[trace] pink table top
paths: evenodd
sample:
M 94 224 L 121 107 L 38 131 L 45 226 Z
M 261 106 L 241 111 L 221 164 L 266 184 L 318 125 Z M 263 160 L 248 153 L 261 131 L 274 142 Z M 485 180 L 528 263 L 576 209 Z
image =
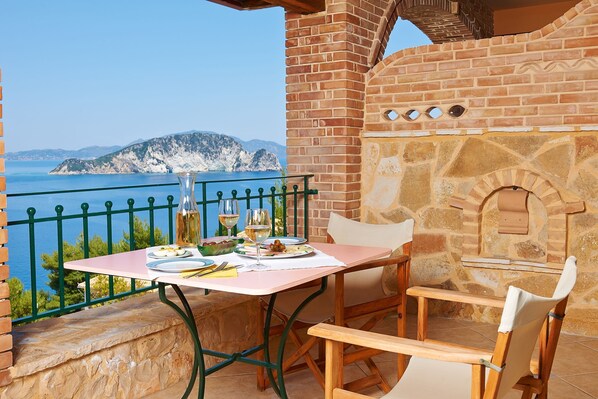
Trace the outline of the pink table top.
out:
M 151 276 L 146 264 L 146 250 L 137 250 L 129 252 L 67 262 L 63 265 L 67 269 L 145 280 L 153 280 L 158 282 L 250 295 L 268 295 L 274 293 L 336 273 L 344 268 L 339 266 L 273 271 L 255 271 L 239 273 L 238 277 L 230 278 L 196 278 L 182 279 L 177 272 L 155 278 L 155 272 Z M 354 246 L 322 243 L 309 243 L 315 248 L 345 263 L 348 267 L 355 266 L 371 260 L 390 255 L 391 250 L 386 248 Z M 279 261 L 284 262 L 284 258 Z

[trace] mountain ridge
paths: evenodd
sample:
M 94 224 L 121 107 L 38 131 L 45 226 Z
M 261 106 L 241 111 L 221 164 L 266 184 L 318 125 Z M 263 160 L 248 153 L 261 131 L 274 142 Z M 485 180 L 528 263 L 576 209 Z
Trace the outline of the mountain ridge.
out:
M 282 168 L 276 155 L 262 148 L 255 151 L 247 151 L 237 138 L 212 132 L 193 131 L 168 135 L 147 140 L 140 143 L 132 144 L 120 149 L 115 152 L 103 155 L 91 160 L 77 159 L 67 159 L 50 172 L 50 174 L 98 174 L 153 173 L 175 173 L 183 171 L 225 171 L 229 172 L 278 170 Z

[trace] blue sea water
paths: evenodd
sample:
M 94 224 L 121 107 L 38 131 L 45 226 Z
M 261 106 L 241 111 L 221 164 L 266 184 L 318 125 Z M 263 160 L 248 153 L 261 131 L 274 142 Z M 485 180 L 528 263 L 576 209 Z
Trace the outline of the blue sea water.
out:
M 63 215 L 82 214 L 81 204 L 85 202 L 89 204 L 89 213 L 106 211 L 105 202 L 110 200 L 113 204 L 113 210 L 127 208 L 129 199 L 135 200 L 135 207 L 148 206 L 147 198 L 151 196 L 155 198 L 155 206 L 166 205 L 168 195 L 174 196 L 174 203 L 178 203 L 179 195 L 178 180 L 175 174 L 84 175 L 51 175 L 47 173 L 57 165 L 60 161 L 6 161 L 6 173 L 8 200 L 8 222 L 28 219 L 27 208 L 32 207 L 36 208 L 35 218 L 56 216 L 55 206 L 60 205 L 64 207 Z M 50 290 L 47 286 L 47 272 L 42 268 L 41 254 L 56 251 L 58 247 L 58 239 L 56 222 L 35 223 L 35 254 L 31 257 L 28 225 L 14 225 L 8 227 L 9 238 L 8 242 L 10 275 L 21 279 L 26 290 L 31 288 L 32 264 L 35 271 L 37 289 Z M 225 197 L 230 197 L 232 188 L 239 191 L 239 196 L 243 195 L 246 189 L 251 189 L 253 194 L 261 186 L 267 193 L 277 180 L 212 183 L 207 185 L 206 199 L 215 199 L 217 190 L 223 191 Z M 197 181 L 207 181 L 274 177 L 281 176 L 279 172 L 208 172 L 198 174 Z M 47 194 L 36 196 L 10 196 L 10 194 L 106 187 L 176 183 L 172 186 L 59 194 Z M 63 240 L 74 243 L 83 230 L 81 218 L 63 221 Z M 106 240 L 106 216 L 89 217 L 89 236 L 98 235 Z M 119 240 L 124 232 L 128 231 L 128 215 L 113 215 L 112 232 L 115 241 Z M 216 231 L 218 226 L 217 215 L 217 205 L 209 205 L 207 213 L 208 233 Z M 167 210 L 157 210 L 155 218 L 156 225 L 166 234 L 168 217 Z M 196 185 L 196 198 L 199 202 L 204 197 L 199 185 Z M 144 214 L 139 215 L 145 219 Z

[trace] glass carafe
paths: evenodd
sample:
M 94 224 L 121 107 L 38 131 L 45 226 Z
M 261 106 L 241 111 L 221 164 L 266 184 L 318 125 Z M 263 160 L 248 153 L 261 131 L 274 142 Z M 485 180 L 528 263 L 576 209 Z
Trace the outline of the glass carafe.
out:
M 200 216 L 194 194 L 195 180 L 195 173 L 188 172 L 178 173 L 180 189 L 180 199 L 176 215 L 176 244 L 182 247 L 194 247 L 201 243 L 201 231 Z

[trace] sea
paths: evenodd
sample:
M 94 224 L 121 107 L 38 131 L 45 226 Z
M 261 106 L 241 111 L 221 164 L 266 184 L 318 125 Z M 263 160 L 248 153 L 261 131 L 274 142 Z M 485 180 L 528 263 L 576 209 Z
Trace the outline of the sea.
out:
M 155 198 L 154 206 L 166 205 L 168 196 L 173 195 L 175 204 L 179 202 L 180 193 L 176 174 L 130 174 L 108 175 L 50 175 L 49 172 L 61 161 L 5 161 L 5 171 L 8 200 L 8 243 L 10 276 L 19 278 L 23 283 L 24 289 L 32 289 L 32 269 L 35 273 L 37 289 L 49 290 L 47 271 L 42 268 L 42 254 L 50 254 L 58 249 L 58 229 L 55 221 L 35 223 L 34 255 L 30 255 L 29 225 L 25 224 L 9 225 L 14 222 L 25 220 L 29 217 L 28 208 L 35 208 L 35 219 L 56 216 L 56 206 L 64 207 L 63 239 L 73 245 L 84 229 L 80 218 L 69 219 L 68 215 L 81 215 L 81 203 L 89 203 L 89 213 L 106 211 L 106 201 L 112 201 L 112 210 L 127 209 L 132 199 L 135 207 L 148 206 L 148 197 Z M 242 196 L 248 188 L 254 195 L 261 186 L 267 194 L 278 179 L 261 181 L 243 181 L 231 183 L 209 183 L 205 193 L 206 199 L 215 200 L 217 191 L 222 191 L 224 197 L 231 197 L 233 188 Z M 221 180 L 267 178 L 279 177 L 281 172 L 206 172 L 197 174 L 197 182 L 211 182 Z M 114 242 L 119 241 L 128 230 L 128 215 L 123 214 L 112 217 L 112 231 Z M 89 217 L 89 237 L 97 235 L 106 240 L 107 232 L 106 216 Z M 56 194 L 46 193 L 52 191 L 144 185 L 174 184 L 170 186 Z M 210 204 L 206 213 L 208 232 L 216 232 L 218 225 L 216 204 Z M 168 215 L 166 210 L 157 210 L 155 214 L 155 224 L 164 234 L 168 233 Z M 202 201 L 204 195 L 200 184 L 196 184 L 196 201 Z M 43 192 L 47 194 L 20 196 L 21 193 Z M 150 216 L 149 212 L 137 214 L 146 221 Z M 244 202 L 240 204 L 243 212 Z

